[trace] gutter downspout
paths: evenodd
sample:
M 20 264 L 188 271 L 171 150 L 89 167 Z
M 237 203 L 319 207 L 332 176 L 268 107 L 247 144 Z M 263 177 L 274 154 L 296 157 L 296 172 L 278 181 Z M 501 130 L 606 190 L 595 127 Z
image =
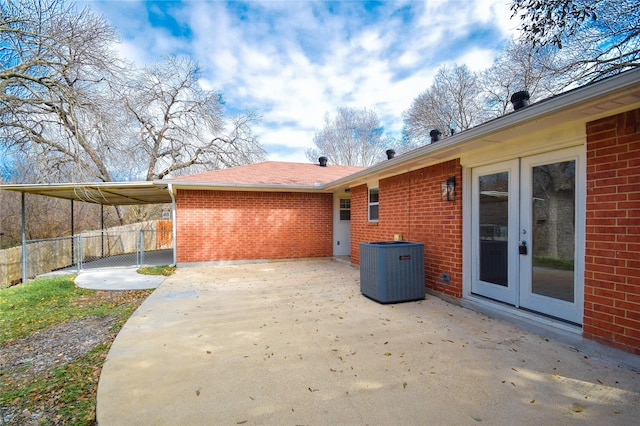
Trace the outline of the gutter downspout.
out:
M 170 196 L 172 201 L 171 207 L 172 227 L 173 249 L 173 263 L 171 266 L 175 267 L 177 264 L 177 251 L 176 253 L 177 247 L 177 222 L 176 217 L 177 219 L 176 208 L 176 202 L 173 190 L 172 184 L 169 183 L 167 187 Z

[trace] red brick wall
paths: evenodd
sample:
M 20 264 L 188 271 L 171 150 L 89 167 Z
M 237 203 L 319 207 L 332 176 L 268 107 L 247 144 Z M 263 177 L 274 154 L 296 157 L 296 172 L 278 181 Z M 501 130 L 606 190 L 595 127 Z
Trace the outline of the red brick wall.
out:
M 280 259 L 331 256 L 333 243 L 332 194 L 303 193 L 183 190 L 179 190 L 176 197 L 177 211 L 177 262 L 193 262 L 227 260 Z
M 432 166 L 379 181 L 379 222 L 368 222 L 368 189 L 365 184 L 351 189 L 351 261 L 359 265 L 359 243 L 364 242 L 393 240 L 394 234 L 401 233 L 405 241 L 425 243 L 425 275 L 426 287 L 451 296 L 462 297 L 462 180 L 459 159 Z M 441 202 L 440 184 L 451 176 L 456 176 L 457 202 Z M 444 273 L 450 274 L 451 279 L 448 283 L 440 277 Z
M 584 336 L 589 338 L 640 355 L 640 109 L 592 122 L 587 124 L 587 196 L 586 231 Z

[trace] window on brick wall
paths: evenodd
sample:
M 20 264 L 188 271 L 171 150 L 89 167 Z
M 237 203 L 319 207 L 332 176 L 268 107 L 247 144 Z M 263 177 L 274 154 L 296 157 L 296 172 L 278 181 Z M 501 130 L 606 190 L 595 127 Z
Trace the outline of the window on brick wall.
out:
M 377 222 L 379 217 L 379 188 L 370 188 L 369 191 L 368 214 L 368 220 L 373 222 Z
M 343 221 L 350 221 L 351 214 L 350 207 L 351 209 L 350 203 L 350 199 L 340 199 L 340 220 Z

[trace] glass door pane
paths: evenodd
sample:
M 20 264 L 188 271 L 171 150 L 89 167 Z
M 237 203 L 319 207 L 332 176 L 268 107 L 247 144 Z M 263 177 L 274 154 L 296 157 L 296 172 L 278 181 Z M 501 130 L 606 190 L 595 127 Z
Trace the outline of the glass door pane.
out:
M 516 305 L 518 268 L 517 248 L 518 240 L 518 216 L 519 200 L 517 189 L 519 178 L 519 163 L 517 159 L 473 169 L 472 174 L 472 231 L 473 247 L 472 260 L 473 264 L 472 293 L 510 304 Z
M 582 146 L 558 151 L 522 158 L 520 192 L 521 196 L 520 217 L 520 241 L 526 244 L 525 254 L 520 254 L 519 303 L 521 307 L 557 318 L 580 324 L 583 318 L 584 234 L 584 177 L 586 173 L 584 169 L 584 152 Z
M 574 302 L 574 264 L 575 242 L 575 161 L 566 161 L 557 163 L 538 166 L 532 168 L 532 248 L 533 261 L 532 274 L 532 293 L 563 300 L 569 302 Z
M 479 229 L 480 233 L 479 268 L 479 280 L 503 286 L 508 286 L 508 248 L 509 226 L 509 172 L 502 172 L 479 177 Z

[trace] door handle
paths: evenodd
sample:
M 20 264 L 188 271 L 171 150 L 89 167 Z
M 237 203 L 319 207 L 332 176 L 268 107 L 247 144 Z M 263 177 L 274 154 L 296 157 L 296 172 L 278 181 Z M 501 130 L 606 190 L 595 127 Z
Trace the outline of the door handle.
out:
M 527 245 L 526 241 L 522 240 L 521 240 L 519 244 L 519 254 L 522 255 L 527 255 Z

